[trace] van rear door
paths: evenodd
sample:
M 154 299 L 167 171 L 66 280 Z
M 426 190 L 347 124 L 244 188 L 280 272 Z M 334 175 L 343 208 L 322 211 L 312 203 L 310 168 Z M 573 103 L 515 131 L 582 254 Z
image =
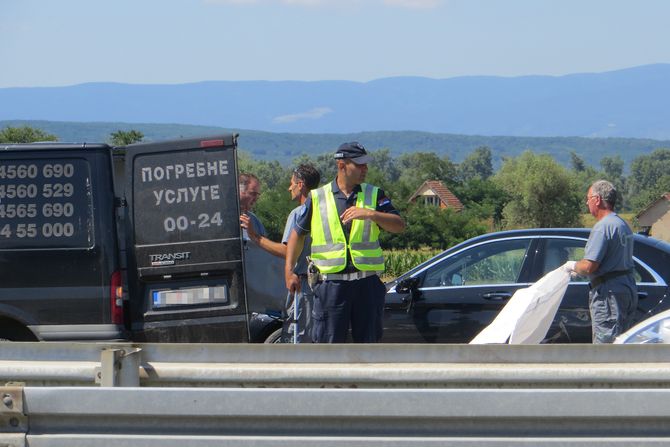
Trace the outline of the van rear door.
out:
M 128 211 L 127 225 L 131 326 L 134 340 L 156 342 L 236 342 L 249 341 L 247 307 L 243 273 L 241 232 L 239 222 L 239 201 L 236 153 L 236 135 L 229 134 L 203 139 L 187 139 L 168 142 L 132 145 L 126 148 L 125 176 Z

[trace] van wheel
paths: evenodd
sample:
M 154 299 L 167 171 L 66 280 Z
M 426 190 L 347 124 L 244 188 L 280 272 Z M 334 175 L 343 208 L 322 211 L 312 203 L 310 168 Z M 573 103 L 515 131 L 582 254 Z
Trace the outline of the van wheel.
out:
M 14 320 L 4 319 L 0 319 L 0 341 L 38 341 L 32 332 L 24 326 Z
M 264 342 L 264 344 L 269 344 L 282 343 L 281 337 L 282 333 L 282 328 L 279 328 L 273 332 L 268 336 Z

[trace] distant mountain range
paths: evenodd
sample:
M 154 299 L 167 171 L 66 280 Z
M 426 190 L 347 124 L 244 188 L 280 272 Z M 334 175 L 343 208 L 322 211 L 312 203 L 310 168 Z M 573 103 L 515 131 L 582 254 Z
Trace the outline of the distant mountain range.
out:
M 374 131 L 413 131 L 464 135 L 532 137 L 625 137 L 670 140 L 670 64 L 656 64 L 609 72 L 560 76 L 488 77 L 463 77 L 440 79 L 409 77 L 389 78 L 366 82 L 330 81 L 301 82 L 293 81 L 214 81 L 174 85 L 138 85 L 107 83 L 93 83 L 62 87 L 0 88 L 0 120 L 31 120 L 122 123 L 174 123 L 234 129 L 249 129 L 277 133 L 314 133 L 345 134 Z
M 627 168 L 634 158 L 660 148 L 670 149 L 670 141 L 632 138 L 536 137 L 478 136 L 408 131 L 386 131 L 334 134 L 292 133 L 275 133 L 251 130 L 177 124 L 159 124 L 111 122 L 91 123 L 11 120 L 0 122 L 0 129 L 7 127 L 31 126 L 57 136 L 61 142 L 108 142 L 111 133 L 120 130 L 137 130 L 143 133 L 146 141 L 156 141 L 190 137 L 206 136 L 228 132 L 239 133 L 239 148 L 257 159 L 278 161 L 286 165 L 304 153 L 313 157 L 326 153 L 332 153 L 339 144 L 346 141 L 360 141 L 371 151 L 388 148 L 393 156 L 419 151 L 432 152 L 456 162 L 460 162 L 477 147 L 486 146 L 491 147 L 494 164 L 498 167 L 504 157 L 515 157 L 525 150 L 531 150 L 538 153 L 547 153 L 566 166 L 570 164 L 570 152 L 575 152 L 589 164 L 597 168 L 601 159 L 606 156 L 620 156 L 626 163 Z

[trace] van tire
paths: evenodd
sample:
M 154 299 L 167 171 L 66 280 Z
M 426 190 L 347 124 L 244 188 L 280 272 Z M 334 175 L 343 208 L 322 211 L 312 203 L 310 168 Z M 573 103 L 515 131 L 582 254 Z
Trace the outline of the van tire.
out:
M 264 344 L 271 344 L 282 343 L 281 337 L 282 333 L 282 328 L 279 328 L 273 332 L 268 336 L 264 342 Z
M 0 318 L 0 341 L 39 341 L 32 332 L 28 328 L 12 319 Z

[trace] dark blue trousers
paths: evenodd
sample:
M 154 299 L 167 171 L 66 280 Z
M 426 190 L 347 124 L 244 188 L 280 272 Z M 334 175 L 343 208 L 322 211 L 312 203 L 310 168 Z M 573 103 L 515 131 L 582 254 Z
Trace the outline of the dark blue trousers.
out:
M 334 280 L 324 281 L 316 285 L 314 295 L 312 338 L 315 343 L 345 343 L 350 328 L 353 341 L 357 343 L 374 343 L 380 341 L 383 333 L 383 315 L 386 290 L 384 285 L 377 275 L 353 281 Z

